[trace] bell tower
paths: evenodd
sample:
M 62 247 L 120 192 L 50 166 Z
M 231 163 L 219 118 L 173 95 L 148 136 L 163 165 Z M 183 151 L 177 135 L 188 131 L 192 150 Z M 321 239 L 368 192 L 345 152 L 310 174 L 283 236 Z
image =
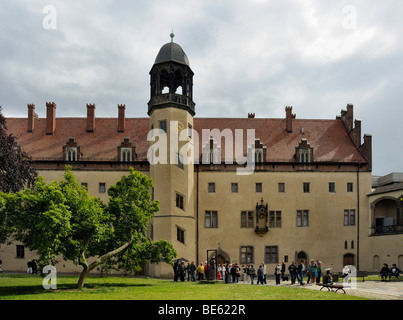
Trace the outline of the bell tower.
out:
M 162 46 L 155 60 L 155 62 L 150 72 L 150 100 L 148 104 L 148 114 L 150 117 L 155 110 L 173 107 L 187 111 L 191 116 L 195 116 L 195 104 L 193 101 L 193 73 L 189 65 L 189 61 L 187 56 L 181 47 L 172 41 L 175 34 L 171 33 L 171 42 Z
M 171 41 L 162 46 L 150 71 L 150 99 L 148 103 L 148 114 L 150 118 L 150 130 L 154 129 L 150 143 L 150 149 L 155 148 L 157 144 L 161 147 L 161 142 L 166 139 L 166 149 L 160 148 L 154 153 L 159 156 L 159 161 L 150 161 L 150 176 L 153 180 L 154 188 L 154 199 L 160 201 L 160 211 L 154 215 L 152 222 L 153 240 L 166 240 L 173 244 L 178 254 L 178 258 L 183 257 L 190 261 L 196 261 L 196 221 L 194 195 L 194 184 L 193 143 L 192 139 L 193 119 L 195 112 L 195 104 L 193 100 L 193 73 L 189 65 L 189 61 L 183 49 L 173 41 L 174 36 L 171 32 Z M 173 268 L 164 262 L 157 265 L 150 265 L 150 272 L 158 277 L 172 276 Z M 161 154 L 165 152 L 165 158 Z

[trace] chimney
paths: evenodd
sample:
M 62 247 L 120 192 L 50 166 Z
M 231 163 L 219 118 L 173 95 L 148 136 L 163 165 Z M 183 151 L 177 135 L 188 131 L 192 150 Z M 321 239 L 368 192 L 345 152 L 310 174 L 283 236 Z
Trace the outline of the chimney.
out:
M 27 132 L 31 133 L 34 131 L 35 121 L 36 114 L 35 113 L 35 105 L 33 104 L 29 104 L 27 105 L 28 109 L 28 125 Z
M 124 132 L 125 128 L 125 108 L 126 108 L 124 104 L 122 105 L 118 105 L 118 132 Z
M 286 112 L 286 131 L 289 133 L 293 132 L 292 131 L 292 119 L 295 119 L 296 115 L 294 114 L 292 114 L 292 106 L 286 106 L 285 110 Z
M 353 104 L 347 104 L 347 112 L 346 110 L 342 110 L 341 115 L 341 119 L 342 119 L 348 133 L 353 129 Z
M 53 134 L 55 130 L 56 120 L 56 104 L 53 102 L 47 102 L 46 105 L 47 109 L 46 128 L 46 133 L 47 135 L 51 135 Z
M 94 132 L 95 126 L 95 104 L 87 104 L 87 132 L 91 133 Z
M 368 162 L 368 169 L 371 170 L 372 170 L 372 135 L 368 134 L 365 134 L 363 139 L 364 141 L 364 142 L 359 148 L 359 149 L 362 153 Z
M 255 118 L 255 113 L 248 113 L 248 118 Z

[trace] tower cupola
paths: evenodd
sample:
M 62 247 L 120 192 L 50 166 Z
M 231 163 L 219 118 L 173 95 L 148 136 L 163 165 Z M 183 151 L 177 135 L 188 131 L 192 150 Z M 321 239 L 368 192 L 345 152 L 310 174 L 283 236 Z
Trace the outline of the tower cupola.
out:
M 150 73 L 150 100 L 148 104 L 148 116 L 156 109 L 161 109 L 169 107 L 174 107 L 186 110 L 193 116 L 195 115 L 195 104 L 193 101 L 193 72 L 190 67 L 188 58 L 182 47 L 173 41 L 174 35 L 175 34 L 171 33 L 171 42 L 164 44 L 160 49 Z

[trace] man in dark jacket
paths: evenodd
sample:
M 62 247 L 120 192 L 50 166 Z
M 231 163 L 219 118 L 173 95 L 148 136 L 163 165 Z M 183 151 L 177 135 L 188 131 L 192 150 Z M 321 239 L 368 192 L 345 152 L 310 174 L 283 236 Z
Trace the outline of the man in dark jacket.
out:
M 262 265 L 260 265 L 258 271 L 257 270 L 258 279 L 257 284 L 261 283 L 263 286 L 264 282 L 264 278 L 263 276 L 264 274 Z

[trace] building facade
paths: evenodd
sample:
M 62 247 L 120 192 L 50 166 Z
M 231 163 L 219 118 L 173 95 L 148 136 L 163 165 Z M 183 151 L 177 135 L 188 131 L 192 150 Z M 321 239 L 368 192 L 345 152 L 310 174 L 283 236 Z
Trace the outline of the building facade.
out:
M 193 94 L 193 76 L 188 57 L 179 45 L 172 41 L 161 47 L 150 72 L 150 99 L 148 103 L 148 118 L 125 118 L 126 105 L 117 105 L 117 118 L 99 118 L 95 116 L 96 104 L 87 104 L 87 118 L 56 118 L 56 103 L 46 103 L 47 118 L 37 118 L 34 104 L 28 104 L 28 118 L 7 118 L 7 126 L 22 148 L 32 157 L 36 170 L 48 181 L 61 178 L 66 165 L 71 165 L 79 181 L 86 186 L 91 194 L 108 202 L 106 190 L 132 167 L 151 177 L 154 183 L 153 198 L 160 200 L 160 210 L 150 223 L 150 238 L 170 240 L 179 256 L 198 263 L 209 259 L 208 250 L 216 250 L 218 263 L 258 264 L 265 262 L 269 271 L 276 261 L 288 263 L 302 259 L 318 259 L 326 266 L 340 272 L 345 264 L 355 265 L 361 270 L 376 271 L 375 254 L 381 259 L 387 255 L 392 243 L 397 249 L 398 236 L 391 239 L 386 247 L 381 237 L 373 237 L 373 225 L 378 222 L 378 199 L 372 191 L 372 139 L 370 135 L 361 136 L 361 121 L 354 120 L 353 105 L 348 105 L 334 120 L 298 119 L 290 106 L 285 107 L 284 119 L 260 118 L 249 112 L 244 118 L 197 118 Z M 24 271 L 27 259 L 35 257 L 34 253 L 27 251 L 21 243 L 0 248 L 4 270 Z M 165 263 L 145 265 L 144 273 L 151 276 L 168 277 L 173 273 L 172 267 Z M 81 268 L 63 261 L 57 272 L 78 272 Z M 401 268 L 400 248 L 392 252 Z M 400 219 L 392 223 L 402 224 Z

